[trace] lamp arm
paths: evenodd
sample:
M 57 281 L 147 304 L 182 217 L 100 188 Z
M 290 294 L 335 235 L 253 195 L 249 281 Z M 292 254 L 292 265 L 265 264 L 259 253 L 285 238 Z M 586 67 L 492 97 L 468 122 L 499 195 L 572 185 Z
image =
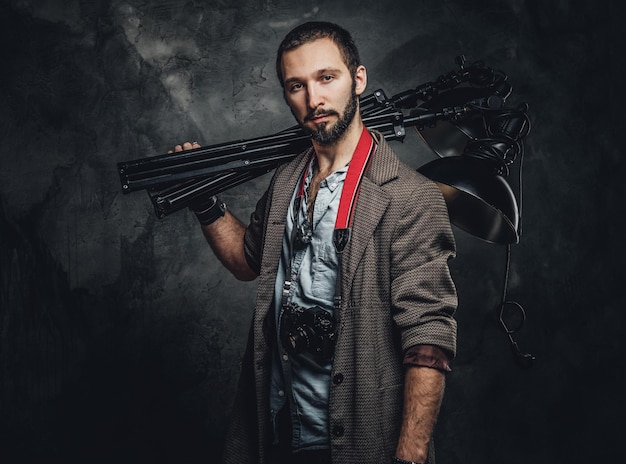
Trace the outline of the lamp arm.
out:
M 501 71 L 495 70 L 484 65 L 483 61 L 478 61 L 467 67 L 465 65 L 465 58 L 462 54 L 455 58 L 456 63 L 459 65 L 459 69 L 439 76 L 436 80 L 422 84 L 415 88 L 397 94 L 390 98 L 391 103 L 397 108 L 409 109 L 414 108 L 421 102 L 427 102 L 437 96 L 442 92 L 457 87 L 462 84 L 467 84 L 473 87 L 477 87 L 489 89 L 491 94 L 499 96 L 504 100 L 510 95 L 512 88 L 508 82 L 508 78 L 506 74 Z

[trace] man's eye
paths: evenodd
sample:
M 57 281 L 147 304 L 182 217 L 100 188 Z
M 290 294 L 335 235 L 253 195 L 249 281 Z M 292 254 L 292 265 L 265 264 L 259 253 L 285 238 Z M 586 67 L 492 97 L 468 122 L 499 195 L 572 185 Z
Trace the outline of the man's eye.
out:
M 291 85 L 290 90 L 293 92 L 299 90 L 303 87 L 302 84 L 298 83 Z
M 334 77 L 331 75 L 326 75 L 322 77 L 324 81 L 329 81 L 333 80 Z

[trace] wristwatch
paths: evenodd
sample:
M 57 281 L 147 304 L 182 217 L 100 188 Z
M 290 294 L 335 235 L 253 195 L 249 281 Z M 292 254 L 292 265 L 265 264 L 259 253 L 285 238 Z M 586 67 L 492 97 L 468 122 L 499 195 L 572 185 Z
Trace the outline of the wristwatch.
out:
M 219 200 L 216 196 L 212 196 L 209 200 L 203 207 L 201 210 L 192 210 L 198 219 L 201 225 L 207 225 L 211 224 L 217 220 L 225 215 L 226 211 L 226 204 L 222 201 Z

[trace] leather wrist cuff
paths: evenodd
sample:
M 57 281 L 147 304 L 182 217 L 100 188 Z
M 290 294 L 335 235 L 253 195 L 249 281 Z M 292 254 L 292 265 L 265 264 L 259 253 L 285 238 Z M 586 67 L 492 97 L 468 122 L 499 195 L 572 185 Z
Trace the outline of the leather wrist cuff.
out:
M 221 217 L 225 216 L 226 208 L 226 204 L 218 199 L 216 196 L 211 197 L 209 202 L 207 202 L 201 210 L 192 209 L 198 220 L 201 225 L 207 225 L 211 224 Z
M 392 463 L 395 464 L 421 464 L 413 461 L 409 461 L 401 459 L 395 456 L 393 456 L 392 459 Z

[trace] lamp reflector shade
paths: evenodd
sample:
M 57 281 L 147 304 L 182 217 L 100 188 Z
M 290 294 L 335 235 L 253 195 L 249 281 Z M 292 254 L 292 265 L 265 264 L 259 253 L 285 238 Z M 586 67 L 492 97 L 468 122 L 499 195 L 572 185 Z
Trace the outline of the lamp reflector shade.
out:
M 448 157 L 461 155 L 465 149 L 469 141 L 476 139 L 475 132 L 472 127 L 470 120 L 463 123 L 454 123 L 447 121 L 439 121 L 435 127 L 426 127 L 418 130 L 419 135 L 434 152 L 440 157 Z
M 492 163 L 487 161 L 466 156 L 451 156 L 434 160 L 418 168 L 419 172 L 437 183 L 442 192 L 447 205 L 451 223 L 471 234 L 489 242 L 500 244 L 508 244 L 517 243 L 519 239 L 518 232 L 519 213 L 514 193 L 504 178 L 496 173 Z

